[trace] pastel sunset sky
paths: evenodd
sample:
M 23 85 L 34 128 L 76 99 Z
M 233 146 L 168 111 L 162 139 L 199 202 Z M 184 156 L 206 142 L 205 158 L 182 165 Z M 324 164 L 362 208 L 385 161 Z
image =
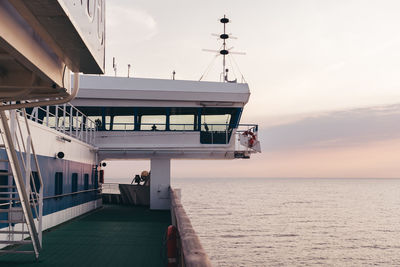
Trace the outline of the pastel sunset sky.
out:
M 113 75 L 112 58 L 116 56 L 119 76 L 126 76 L 128 63 L 132 65 L 133 76 L 170 79 L 173 69 L 177 74 L 177 79 L 198 80 L 214 57 L 211 53 L 201 52 L 203 48 L 218 49 L 220 44 L 210 33 L 221 33 L 219 18 L 225 14 L 232 20 L 227 29 L 239 38 L 229 41 L 236 51 L 245 51 L 247 56 L 236 56 L 235 59 L 248 83 L 252 94 L 241 122 L 259 123 L 263 153 L 246 160 L 224 161 L 172 161 L 172 177 L 379 177 L 398 178 L 400 173 L 400 36 L 398 32 L 400 2 L 395 0 L 254 0 L 250 1 L 232 0 L 205 1 L 185 0 L 155 1 L 107 0 L 107 15 L 106 74 Z M 148 162 L 109 162 L 106 171 L 106 178 L 130 177 L 144 168 L 148 168 Z M 221 62 L 217 61 L 205 80 L 218 80 Z

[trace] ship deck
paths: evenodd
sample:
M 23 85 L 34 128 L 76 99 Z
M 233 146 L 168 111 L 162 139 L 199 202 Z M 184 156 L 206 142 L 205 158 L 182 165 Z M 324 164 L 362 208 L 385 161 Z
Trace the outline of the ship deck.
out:
M 100 209 L 51 229 L 43 233 L 43 247 L 38 261 L 36 262 L 33 255 L 15 254 L 8 254 L 0 256 L 0 266 L 165 266 L 167 262 L 165 246 L 165 236 L 167 227 L 171 224 L 170 211 L 152 211 L 144 207 L 138 207 L 111 205 L 106 205 Z M 18 250 L 25 250 L 29 248 L 25 245 L 18 248 Z

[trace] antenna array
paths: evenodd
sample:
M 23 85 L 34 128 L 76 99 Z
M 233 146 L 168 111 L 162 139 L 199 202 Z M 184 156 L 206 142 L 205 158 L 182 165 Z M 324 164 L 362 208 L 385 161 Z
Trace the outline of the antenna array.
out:
M 236 52 L 230 51 L 234 48 L 233 47 L 227 48 L 227 39 L 236 39 L 238 38 L 231 35 L 233 34 L 229 33 L 229 35 L 226 31 L 226 24 L 230 22 L 230 20 L 224 14 L 224 17 L 220 19 L 220 21 L 223 25 L 223 33 L 218 35 L 219 34 L 212 34 L 212 36 L 216 36 L 223 41 L 221 48 L 221 50 L 202 49 L 204 50 L 202 51 L 218 53 L 217 54 L 217 56 L 222 55 L 223 59 L 222 66 L 223 70 L 222 71 L 223 81 L 226 82 L 236 82 L 236 80 L 234 81 L 229 81 L 228 78 L 228 74 L 229 70 L 226 67 L 226 57 L 230 54 L 244 55 L 247 53 L 241 52 Z

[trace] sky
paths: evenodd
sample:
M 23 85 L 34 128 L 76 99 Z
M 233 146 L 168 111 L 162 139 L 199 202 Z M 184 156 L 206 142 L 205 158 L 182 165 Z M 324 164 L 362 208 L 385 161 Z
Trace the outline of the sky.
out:
M 232 20 L 228 25 L 228 32 L 239 38 L 229 42 L 235 51 L 246 52 L 246 56 L 238 55 L 233 57 L 240 69 L 234 68 L 238 78 L 241 72 L 250 86 L 251 95 L 241 122 L 256 123 L 260 125 L 259 137 L 262 143 L 263 154 L 253 155 L 251 160 L 231 161 L 172 161 L 172 177 L 399 177 L 400 170 L 399 156 L 400 144 L 400 34 L 398 33 L 400 2 L 387 0 L 254 0 L 248 1 L 232 0 L 204 1 L 184 0 L 155 1 L 108 0 L 106 6 L 106 74 L 113 75 L 112 58 L 117 58 L 117 76 L 127 76 L 127 65 L 132 64 L 133 77 L 171 78 L 172 71 L 176 70 L 176 79 L 198 80 L 215 57 L 201 49 L 219 49 L 220 43 L 211 33 L 221 33 L 220 18 L 225 14 Z M 148 162 L 110 162 L 106 171 L 109 178 L 134 175 L 128 171 L 124 174 L 121 170 L 148 168 Z M 218 80 L 221 67 L 220 58 L 217 58 L 205 80 Z

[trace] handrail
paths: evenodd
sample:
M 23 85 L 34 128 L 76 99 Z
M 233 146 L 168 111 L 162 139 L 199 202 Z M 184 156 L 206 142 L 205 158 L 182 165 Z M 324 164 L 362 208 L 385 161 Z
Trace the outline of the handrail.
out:
M 172 188 L 170 188 L 171 208 L 171 213 L 173 224 L 177 228 L 178 232 L 181 251 L 181 261 L 179 266 L 198 267 L 207 267 L 212 266 L 210 261 L 205 251 L 202 246 L 198 237 L 191 224 L 190 220 L 187 215 L 181 203 L 180 199 Z
M 100 188 L 98 188 L 96 189 L 82 190 L 80 191 L 68 193 L 63 194 L 59 195 L 50 196 L 44 197 L 41 199 L 45 200 L 62 197 L 73 195 L 81 194 L 90 192 L 99 191 L 102 189 Z M 8 202 L 2 203 L 1 202 L 0 207 L 10 205 L 10 203 L 15 204 L 20 204 L 20 201 L 16 201 L 12 202 Z M 34 201 L 32 200 L 29 201 L 31 202 L 29 203 L 34 204 Z M 1 191 L 0 193 L 1 195 Z
M 39 211 L 42 199 L 38 199 L 38 193 L 31 190 L 27 192 L 24 178 L 14 143 L 15 142 L 19 148 L 20 155 L 24 170 L 26 175 L 32 179 L 30 168 L 30 159 L 31 161 L 29 150 L 28 151 L 24 145 L 24 150 L 26 156 L 29 161 L 28 165 L 25 163 L 20 144 L 19 138 L 16 127 L 20 128 L 19 119 L 16 112 L 12 110 L 9 113 L 10 127 L 9 124 L 5 110 L 0 110 L 1 124 L 1 130 L 3 135 L 3 140 L 6 150 L 10 166 L 21 205 L 25 218 L 25 223 L 27 224 L 32 243 L 34 249 L 35 257 L 38 258 L 42 243 L 40 239 L 41 235 L 39 231 L 41 231 L 41 226 L 42 218 L 38 212 Z M 33 203 L 33 210 L 35 211 L 36 219 L 38 223 L 38 227 L 36 227 L 34 218 L 32 213 L 31 200 Z M 21 132 L 19 130 L 21 141 L 24 144 L 24 139 Z M 30 142 L 30 137 L 28 134 L 27 138 L 27 142 Z M 27 181 L 32 181 L 25 177 Z M 43 191 L 43 186 L 40 190 Z M 29 198 L 28 193 L 32 199 Z M 29 144 L 28 148 L 30 148 L 30 144 Z M 10 201 L 10 206 L 12 205 Z
M 102 189 L 100 188 L 94 188 L 96 189 L 91 189 L 78 191 L 69 193 L 61 194 L 60 195 L 48 196 L 43 198 L 44 200 L 49 199 L 63 197 L 67 196 L 80 194 L 90 192 L 96 191 L 100 191 Z
M 68 103 L 61 106 L 57 105 L 56 106 L 36 107 L 33 108 L 31 113 L 28 115 L 29 119 L 70 136 L 78 139 L 86 143 L 94 144 L 94 141 L 97 129 L 96 128 L 96 123 L 89 118 L 78 109 L 72 105 Z M 39 118 L 39 111 L 43 112 L 43 119 Z M 49 110 L 54 109 L 54 113 Z
M 245 134 L 249 132 L 251 132 L 257 139 L 258 133 L 258 125 L 256 124 L 240 124 L 235 134 L 235 151 L 245 152 L 250 153 L 252 153 L 257 152 L 251 147 L 247 146 L 243 146 L 240 141 L 241 135 Z

